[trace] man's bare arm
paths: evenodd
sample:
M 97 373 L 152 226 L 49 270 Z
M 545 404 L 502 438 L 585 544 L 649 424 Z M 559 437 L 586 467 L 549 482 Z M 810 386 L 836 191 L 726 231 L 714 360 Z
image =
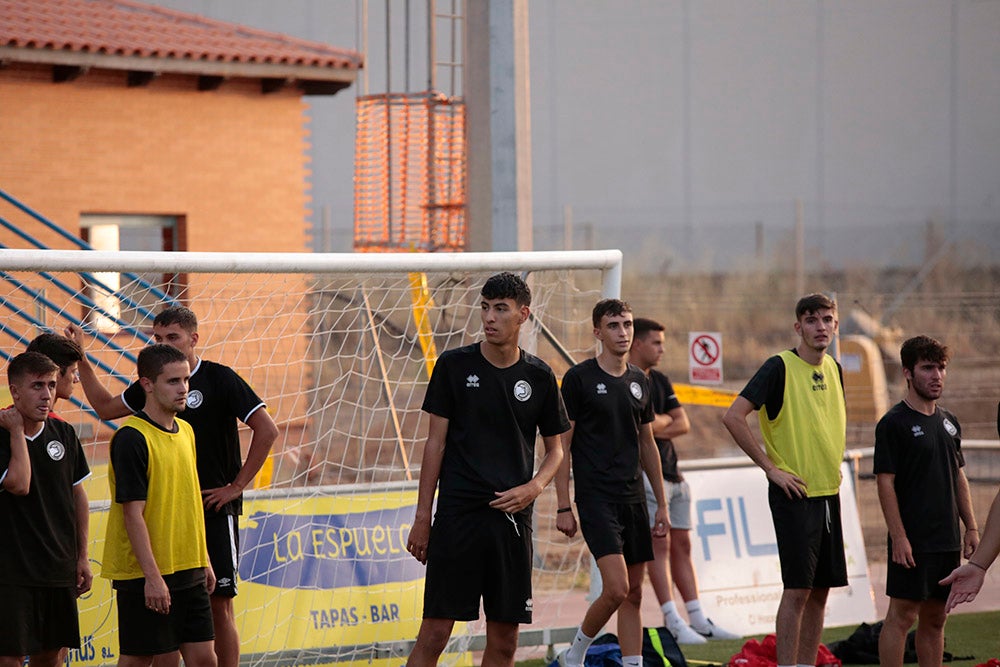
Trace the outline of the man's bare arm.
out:
M 892 552 L 891 557 L 893 562 L 906 568 L 915 567 L 915 562 L 911 546 L 908 540 L 903 523 L 894 486 L 895 474 L 885 473 L 877 473 L 876 478 L 877 490 L 880 503 L 887 528 L 892 541 Z
M 146 606 L 157 613 L 165 614 L 169 613 L 171 601 L 170 594 L 154 556 L 147 526 L 144 519 L 145 501 L 131 501 L 123 504 L 124 523 L 130 544 L 144 575 L 145 581 L 145 587 L 144 591 Z
M 747 417 L 758 408 L 743 396 L 737 396 L 723 417 L 723 423 L 737 444 L 765 473 L 768 479 L 783 490 L 789 498 L 806 496 L 805 482 L 798 476 L 780 469 L 768 458 L 766 451 L 756 440 L 747 422 Z
M 407 541 L 407 549 L 420 563 L 426 563 L 434 495 L 438 484 L 444 453 L 449 419 L 430 413 L 430 421 L 422 459 L 416 512 Z
M 78 364 L 80 383 L 89 404 L 102 420 L 110 420 L 122 418 L 133 414 L 120 395 L 114 395 L 103 385 L 87 357 L 84 345 L 85 337 L 80 327 L 74 324 L 69 324 L 65 330 L 66 336 L 76 342 L 84 352 L 83 357 Z
M 690 421 L 682 405 L 671 410 L 664 414 L 656 414 L 652 425 L 654 437 L 662 440 L 673 439 L 683 435 L 690 431 Z
M 217 510 L 227 503 L 239 497 L 252 482 L 266 460 L 278 435 L 278 428 L 265 407 L 261 406 L 247 419 L 247 425 L 251 428 L 252 434 L 246 459 L 233 481 L 223 487 L 202 490 L 203 501 L 206 508 L 210 510 Z
M 20 496 L 27 495 L 30 489 L 31 481 L 31 467 L 24 430 L 23 417 L 15 407 L 9 407 L 0 411 L 0 426 L 9 432 L 10 457 L 5 475 L 3 475 L 2 488 L 11 494 Z
M 496 499 L 490 502 L 491 507 L 507 512 L 519 512 L 535 500 L 553 478 L 560 466 L 563 456 L 563 452 L 559 435 L 554 436 L 543 436 L 543 444 L 545 451 L 544 457 L 534 477 L 528 483 L 500 492 L 496 492 Z

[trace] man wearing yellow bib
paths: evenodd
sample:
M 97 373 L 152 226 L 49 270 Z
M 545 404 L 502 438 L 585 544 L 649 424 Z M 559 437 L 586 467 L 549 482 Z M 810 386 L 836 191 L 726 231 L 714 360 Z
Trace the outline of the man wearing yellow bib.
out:
M 796 347 L 768 358 L 730 407 L 722 420 L 737 444 L 767 474 L 769 501 L 775 528 L 784 589 L 776 616 L 776 655 L 779 667 L 815 665 L 829 588 L 848 585 L 840 513 L 839 490 L 841 479 L 840 467 L 846 444 L 846 408 L 841 366 L 826 353 L 838 329 L 836 304 L 823 294 L 812 294 L 798 300 L 794 328 L 801 339 Z M 764 447 L 759 445 L 748 424 L 747 417 L 757 409 Z
M 102 576 L 112 581 L 118 608 L 120 655 L 118 667 L 150 667 L 155 656 L 179 651 L 188 667 L 216 667 L 213 624 L 209 596 L 216 580 L 209 562 L 197 472 L 194 434 L 191 426 L 176 416 L 185 408 L 191 367 L 184 353 L 164 343 L 143 348 L 137 359 L 139 380 L 146 395 L 144 410 L 128 418 L 111 439 L 109 481 L 113 501 L 109 513 L 102 572 Z

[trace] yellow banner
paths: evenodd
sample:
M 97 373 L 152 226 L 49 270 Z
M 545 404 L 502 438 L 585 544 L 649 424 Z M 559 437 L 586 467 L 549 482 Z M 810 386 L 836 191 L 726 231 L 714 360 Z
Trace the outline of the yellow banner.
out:
M 420 624 L 425 568 L 406 552 L 405 543 L 415 509 L 416 490 L 402 489 L 350 495 L 246 499 L 241 525 L 239 593 L 234 602 L 244 658 L 258 662 L 345 664 L 355 654 L 359 665 L 401 665 L 401 658 L 369 660 L 371 645 L 415 639 Z M 117 615 L 110 582 L 98 576 L 108 512 L 96 511 L 91 513 L 91 558 L 95 576 L 94 589 L 79 600 L 82 648 L 70 652 L 70 662 L 86 665 L 109 665 L 118 662 Z M 464 631 L 464 624 L 456 624 L 456 631 Z

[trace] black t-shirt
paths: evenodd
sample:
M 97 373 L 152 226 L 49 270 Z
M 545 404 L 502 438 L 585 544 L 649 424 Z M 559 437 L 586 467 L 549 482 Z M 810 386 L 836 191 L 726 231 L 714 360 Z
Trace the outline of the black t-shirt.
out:
M 961 432 L 959 423 L 953 414 L 939 407 L 932 416 L 925 415 L 900 402 L 891 408 L 877 425 L 875 434 L 874 473 L 895 474 L 894 486 L 905 531 L 914 552 L 932 553 L 960 550 L 962 545 L 957 501 L 957 479 L 964 460 L 961 450 Z
M 199 360 L 191 375 L 186 409 L 177 415 L 192 426 L 195 434 L 199 483 L 202 489 L 222 487 L 233 481 L 243 466 L 237 419 L 245 423 L 257 409 L 264 409 L 265 405 L 248 384 L 231 368 L 211 361 Z M 126 389 L 122 396 L 125 405 L 135 413 L 141 411 L 145 404 L 145 393 L 140 384 L 136 381 Z M 242 495 L 223 507 L 220 513 L 235 515 L 242 513 Z
M 423 411 L 449 419 L 439 484 L 437 514 L 447 515 L 482 508 L 496 498 L 495 492 L 507 490 L 530 481 L 534 471 L 536 430 L 543 436 L 559 435 L 570 428 L 554 375 L 548 365 L 532 355 L 521 350 L 521 360 L 507 368 L 496 368 L 482 354 L 478 343 L 444 352 L 436 362 L 422 406 Z M 525 524 L 530 525 L 531 505 L 519 514 Z
M 650 400 L 654 414 L 659 415 L 666 414 L 681 406 L 670 381 L 666 375 L 652 368 L 649 373 L 650 387 Z M 672 440 L 655 438 L 659 450 L 664 479 L 673 483 L 681 482 L 683 478 L 678 469 L 678 458 Z
M 32 476 L 28 494 L 20 497 L 0 489 L 0 583 L 10 585 L 56 587 L 74 587 L 76 583 L 76 567 L 78 556 L 76 507 L 73 487 L 88 477 L 90 472 L 81 444 L 73 428 L 65 422 L 49 417 L 37 434 L 26 436 Z M 10 433 L 0 427 L 0 477 L 7 475 L 10 459 Z
M 622 376 L 616 378 L 602 369 L 593 357 L 569 369 L 563 379 L 562 392 L 569 418 L 575 423 L 571 449 L 576 502 L 596 500 L 619 503 L 641 502 L 644 498 L 640 461 L 639 425 L 653 422 L 654 416 L 647 375 L 630 363 Z
M 769 420 L 775 420 L 783 407 L 786 371 L 784 363 L 780 356 L 775 355 L 767 359 L 739 394 L 750 402 L 758 409 L 765 405 Z M 838 361 L 837 366 L 841 386 L 844 387 L 843 376 L 843 369 Z M 798 356 L 797 349 L 790 350 Z

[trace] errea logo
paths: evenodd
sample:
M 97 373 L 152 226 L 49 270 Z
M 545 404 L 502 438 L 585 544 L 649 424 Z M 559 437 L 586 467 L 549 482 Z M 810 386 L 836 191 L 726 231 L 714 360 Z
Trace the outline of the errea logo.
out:
M 466 387 L 472 387 L 479 388 L 479 377 L 475 374 L 471 374 L 466 378 L 467 382 Z
M 819 371 L 814 371 L 812 375 L 812 379 L 813 383 L 812 390 L 815 391 L 827 391 L 827 385 L 825 382 L 825 377 L 823 373 Z
M 604 395 L 607 394 L 607 388 L 605 384 L 603 383 L 598 383 L 596 387 L 596 393 L 600 395 Z

